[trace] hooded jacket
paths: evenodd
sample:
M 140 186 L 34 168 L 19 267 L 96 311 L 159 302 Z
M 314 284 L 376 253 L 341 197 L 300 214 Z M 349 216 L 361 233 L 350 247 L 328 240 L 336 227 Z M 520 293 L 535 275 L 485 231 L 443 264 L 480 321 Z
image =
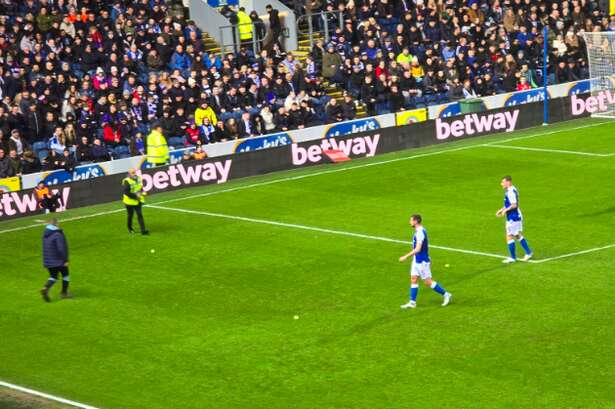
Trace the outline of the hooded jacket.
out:
M 65 263 L 68 262 L 68 246 L 63 231 L 58 227 L 50 224 L 46 226 L 43 236 L 43 261 L 44 267 L 49 268 L 64 266 Z

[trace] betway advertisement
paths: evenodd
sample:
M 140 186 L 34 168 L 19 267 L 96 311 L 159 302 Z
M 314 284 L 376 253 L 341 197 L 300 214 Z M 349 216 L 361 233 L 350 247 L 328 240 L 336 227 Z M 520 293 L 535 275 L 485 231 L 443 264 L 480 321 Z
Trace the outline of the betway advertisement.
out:
M 573 94 L 570 98 L 571 115 L 574 117 L 585 116 L 595 113 L 600 113 L 615 109 L 614 107 L 615 103 L 615 91 L 606 89 L 606 90 L 601 91 L 594 95 L 586 94 Z
M 517 129 L 517 125 L 520 111 L 519 109 L 513 109 L 508 111 L 493 113 L 488 112 L 467 114 L 453 119 L 444 120 L 438 117 L 435 122 L 437 140 L 445 140 L 451 138 L 458 138 L 496 132 L 512 132 Z
M 164 166 L 140 170 L 145 190 L 151 194 L 190 187 L 212 184 L 223 184 L 231 180 L 301 167 L 317 165 L 339 166 L 338 162 L 345 162 L 373 157 L 380 154 L 448 142 L 465 138 L 498 133 L 505 133 L 540 125 L 543 120 L 542 102 L 536 102 L 511 107 L 432 120 L 396 127 L 377 128 L 345 135 L 328 137 L 297 143 L 285 144 L 276 148 L 249 150 L 241 154 L 221 156 L 198 161 L 181 162 Z M 102 203 L 117 201 L 121 209 L 122 183 L 125 173 L 105 176 L 53 186 L 53 190 L 62 196 L 62 210 Z M 591 96 L 581 94 L 549 101 L 549 112 L 552 123 L 587 115 L 593 109 L 600 109 L 601 101 L 606 104 L 615 99 L 615 94 Z M 8 192 L 0 194 L 0 220 L 40 213 L 32 189 L 18 192 Z M 157 200 L 150 198 L 152 204 Z

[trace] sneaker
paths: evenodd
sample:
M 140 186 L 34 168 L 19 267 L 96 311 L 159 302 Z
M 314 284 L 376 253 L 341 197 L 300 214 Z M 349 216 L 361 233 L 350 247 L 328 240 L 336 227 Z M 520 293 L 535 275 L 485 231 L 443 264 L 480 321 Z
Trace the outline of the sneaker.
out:
M 61 298 L 64 299 L 72 299 L 73 297 L 73 295 L 69 292 L 65 292 L 67 293 L 61 293 Z
M 148 235 L 150 234 L 148 230 L 145 230 L 140 233 L 143 235 Z
M 447 306 L 450 302 L 453 294 L 446 292 L 443 297 L 443 301 L 441 305 L 443 306 Z
M 52 301 L 51 300 L 48 293 L 48 289 L 45 287 L 40 290 L 40 294 L 41 294 L 44 300 L 44 301 L 48 302 Z
M 128 230 L 129 234 L 134 234 L 135 233 L 133 229 L 130 229 Z
M 502 259 L 502 263 L 506 264 L 515 263 L 516 261 L 517 260 L 509 257 L 507 258 L 503 260 Z
M 405 304 L 400 306 L 401 309 L 416 308 L 416 301 L 409 301 L 409 302 Z
M 526 254 L 522 259 L 522 261 L 526 261 L 530 260 L 533 256 L 533 253 L 529 253 L 531 254 Z

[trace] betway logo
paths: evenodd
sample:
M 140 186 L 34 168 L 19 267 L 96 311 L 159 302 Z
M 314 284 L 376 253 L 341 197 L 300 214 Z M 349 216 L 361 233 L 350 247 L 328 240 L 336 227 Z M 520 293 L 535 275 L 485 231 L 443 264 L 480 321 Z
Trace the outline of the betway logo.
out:
M 443 121 L 439 118 L 436 119 L 436 138 L 439 140 L 444 140 L 452 136 L 456 138 L 476 134 L 493 131 L 501 131 L 510 132 L 515 130 L 519 114 L 519 110 L 512 110 L 499 113 L 483 115 L 477 114 L 470 114 L 466 115 L 461 119 L 448 122 Z
M 608 105 L 615 104 L 615 93 L 608 90 L 604 90 L 599 92 L 596 96 L 590 96 L 586 98 L 578 97 L 575 93 L 571 97 L 571 107 L 573 116 L 578 116 L 586 113 L 603 112 L 608 110 Z
M 36 195 L 33 191 L 28 192 L 22 191 L 17 192 L 8 192 L 3 194 L 0 198 L 0 217 L 5 216 L 25 215 L 29 213 L 34 213 L 39 210 Z M 61 198 L 61 202 L 56 210 L 59 211 L 65 211 L 68 203 L 71 187 L 65 187 L 61 189 L 51 189 L 52 193 L 56 194 L 60 193 Z
M 177 165 L 170 165 L 167 169 L 156 171 L 152 173 L 142 173 L 143 187 L 144 191 L 148 192 L 153 189 L 158 190 L 166 190 L 169 186 L 177 187 L 206 182 L 210 182 L 223 183 L 227 181 L 229 176 L 232 160 L 230 160 L 190 165 L 185 166 L 181 164 Z
M 343 151 L 346 156 L 352 155 L 357 156 L 365 155 L 367 157 L 371 157 L 375 155 L 380 137 L 379 133 L 372 136 L 366 136 L 346 139 L 338 141 L 332 138 L 327 139 L 323 139 L 318 143 L 311 145 L 306 148 L 301 147 L 297 144 L 292 144 L 292 161 L 293 165 L 297 166 L 305 164 L 306 162 L 317 163 L 322 160 L 323 151 L 330 150 L 338 150 Z

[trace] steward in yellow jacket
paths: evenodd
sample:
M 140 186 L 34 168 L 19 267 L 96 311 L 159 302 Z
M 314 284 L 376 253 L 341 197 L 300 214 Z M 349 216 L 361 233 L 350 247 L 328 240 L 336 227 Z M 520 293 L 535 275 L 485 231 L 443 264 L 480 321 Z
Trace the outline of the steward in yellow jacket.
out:
M 155 124 L 147 138 L 147 161 L 155 166 L 159 165 L 163 165 L 167 163 L 169 159 L 169 150 L 166 139 L 162 133 L 162 128 L 159 124 Z

